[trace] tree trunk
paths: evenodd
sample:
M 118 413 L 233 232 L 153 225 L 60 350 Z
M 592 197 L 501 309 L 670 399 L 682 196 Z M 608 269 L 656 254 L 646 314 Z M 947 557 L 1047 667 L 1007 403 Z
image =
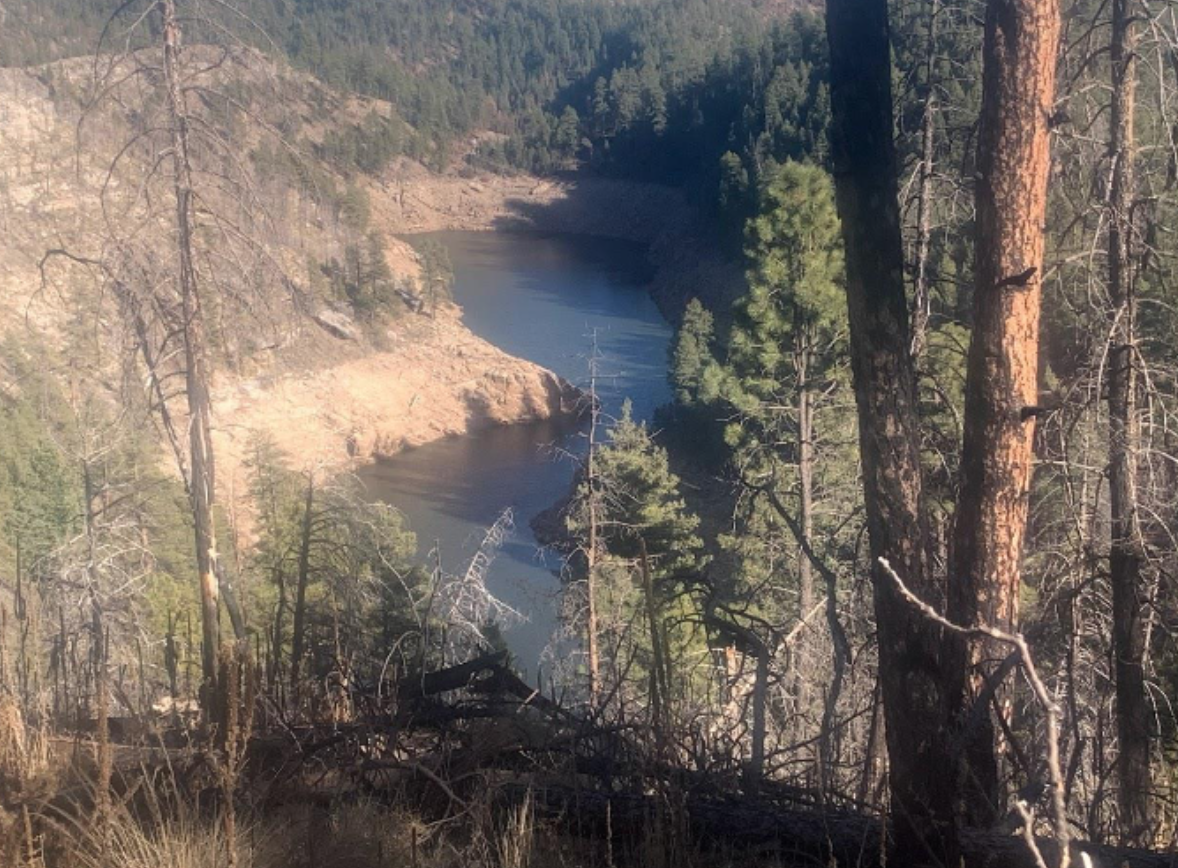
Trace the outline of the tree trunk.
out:
M 588 434 L 588 451 L 586 459 L 586 483 L 588 491 L 589 535 L 586 557 L 586 621 L 590 706 L 596 712 L 600 687 L 600 670 L 596 589 L 596 581 L 598 550 L 598 501 L 596 488 L 597 484 L 595 463 L 596 453 L 596 437 L 600 414 L 600 407 L 596 390 L 597 374 L 597 356 L 596 335 L 594 335 L 594 343 L 590 364 L 590 426 Z
M 288 606 L 286 580 L 285 574 L 281 568 L 274 568 L 273 574 L 278 593 L 275 609 L 271 637 L 274 652 L 270 665 L 269 679 L 271 683 L 281 690 L 282 667 L 282 650 L 284 642 L 284 618 Z M 388 641 L 389 648 L 392 643 Z
M 813 420 L 809 378 L 812 343 L 806 326 L 799 312 L 795 317 L 796 340 L 794 354 L 794 362 L 797 392 L 796 399 L 797 430 L 796 457 L 798 471 L 798 523 L 801 539 L 797 540 L 798 584 L 799 602 L 797 616 L 799 622 L 803 621 L 813 607 L 814 584 L 812 564 L 805 551 L 812 548 L 813 524 Z M 790 656 L 789 667 L 790 685 L 794 695 L 794 736 L 799 741 L 804 740 L 803 720 L 808 710 L 807 679 L 811 677 L 810 656 L 804 639 L 800 638 L 796 649 Z
M 933 861 L 956 865 L 957 844 L 953 818 L 954 794 L 941 653 L 942 631 L 911 610 L 876 560 L 885 557 L 921 597 L 937 605 L 942 596 L 928 568 L 915 380 L 910 341 L 893 132 L 890 48 L 886 0 L 826 0 L 831 69 L 832 137 L 837 199 L 846 250 L 847 290 L 853 375 L 858 409 L 860 445 L 878 633 L 880 682 L 885 711 L 896 865 Z
M 1046 203 L 1059 24 L 1058 0 L 989 0 L 985 21 L 983 89 L 978 150 L 976 209 L 974 320 L 967 367 L 961 476 L 950 562 L 949 616 L 958 624 L 982 623 L 1012 631 L 1017 623 L 1021 556 L 1027 517 L 1038 385 L 1039 324 Z M 963 792 L 966 823 L 987 826 L 996 820 L 1000 804 L 998 765 L 989 715 L 980 715 L 982 723 L 964 736 Z M 963 651 L 951 670 L 953 700 L 965 719 L 982 687 L 984 662 L 1004 659 L 1007 651 L 978 643 Z
M 301 667 L 305 644 L 306 620 L 306 595 L 309 582 L 311 541 L 313 522 L 314 498 L 314 476 L 308 472 L 308 477 L 298 559 L 295 601 L 292 628 L 292 647 L 290 671 L 290 694 L 297 709 L 301 695 Z
M 809 335 L 804 335 L 798 355 L 797 367 L 798 375 L 798 433 L 799 523 L 803 539 L 799 544 L 797 553 L 799 576 L 799 620 L 804 619 L 813 606 L 814 587 L 813 568 L 805 549 L 813 549 L 813 481 L 814 459 L 814 431 L 811 392 L 809 377 L 812 344 Z
M 752 695 L 752 722 L 749 761 L 744 770 L 744 787 L 750 792 L 756 792 L 764 778 L 764 769 L 767 722 L 766 714 L 771 660 L 770 648 L 753 630 L 725 617 L 717 615 L 711 607 L 706 607 L 704 616 L 707 626 L 732 643 L 726 646 L 731 653 L 738 649 L 743 655 L 755 657 L 755 671 Z M 735 674 L 730 666 L 726 673 L 730 679 Z
M 659 760 L 665 759 L 667 717 L 670 703 L 670 663 L 667 656 L 659 608 L 656 598 L 645 539 L 639 536 L 639 565 L 641 573 L 644 600 L 650 635 L 652 660 L 650 678 L 652 723 Z
M 163 0 L 164 71 L 171 126 L 173 178 L 176 213 L 177 244 L 185 370 L 185 386 L 189 415 L 190 502 L 193 515 L 197 563 L 201 594 L 202 630 L 202 669 L 206 691 L 215 688 L 217 677 L 217 657 L 219 642 L 219 594 L 215 516 L 215 471 L 211 435 L 211 403 L 209 395 L 203 320 L 195 270 L 192 233 L 192 183 L 188 144 L 188 120 L 179 72 L 180 33 L 174 0 Z
M 1149 730 L 1150 711 L 1144 685 L 1145 621 L 1143 609 L 1146 595 L 1142 573 L 1145 555 L 1138 515 L 1137 490 L 1137 456 L 1140 434 L 1136 403 L 1135 295 L 1132 269 L 1135 142 L 1134 115 L 1136 76 L 1133 0 L 1112 0 L 1112 26 L 1110 50 L 1112 93 L 1110 120 L 1112 171 L 1110 193 L 1108 281 L 1113 320 L 1109 358 L 1109 474 L 1111 525 L 1110 576 L 1113 601 L 1113 648 L 1119 752 L 1117 757 L 1118 801 L 1123 843 L 1144 846 L 1149 836 L 1151 784 Z

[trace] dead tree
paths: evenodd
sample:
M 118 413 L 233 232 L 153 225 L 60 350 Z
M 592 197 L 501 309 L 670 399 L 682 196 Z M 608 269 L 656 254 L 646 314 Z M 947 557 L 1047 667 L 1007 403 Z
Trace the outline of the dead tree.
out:
M 973 330 L 968 354 L 960 486 L 950 558 L 949 615 L 956 624 L 986 623 L 1010 632 L 1017 622 L 1022 555 L 1032 466 L 1032 449 L 1038 401 L 1039 325 L 1050 144 L 1060 20 L 1058 0 L 990 0 L 987 6 L 983 50 L 983 92 L 979 134 Z M 993 823 L 999 803 L 997 758 L 988 718 L 964 736 L 967 770 L 963 772 L 966 820 L 980 826 Z M 952 699 L 965 715 L 983 689 L 983 662 L 1006 656 L 989 642 L 973 642 L 950 667 Z
M 924 79 L 925 96 L 922 114 L 916 233 L 916 257 L 914 283 L 912 333 L 912 353 L 918 360 L 926 348 L 931 299 L 929 269 L 932 218 L 933 178 L 937 97 L 934 81 L 938 18 L 940 14 L 940 0 L 932 0 L 929 11 Z
M 208 368 L 203 307 L 194 263 L 192 166 L 189 151 L 189 124 L 185 94 L 180 84 L 179 59 L 181 37 L 174 0 L 162 0 L 159 9 L 162 18 L 163 64 L 171 136 L 172 178 L 176 212 L 175 223 L 186 393 L 189 419 L 189 494 L 193 514 L 197 564 L 200 586 L 202 621 L 202 665 L 204 677 L 209 686 L 216 688 L 219 639 L 219 612 L 218 551 L 215 523 L 216 494 Z
M 586 552 L 586 623 L 590 703 L 592 707 L 597 708 L 600 688 L 600 662 L 598 629 L 596 576 L 600 552 L 599 529 L 599 503 L 596 467 L 597 438 L 601 412 L 597 389 L 598 369 L 600 358 L 596 335 L 594 331 L 590 365 L 590 377 L 589 406 L 590 418 L 587 453 L 584 461 L 585 467 L 586 504 L 588 528 L 588 536 Z
M 1143 571 L 1146 558 L 1138 511 L 1137 479 L 1140 436 L 1137 402 L 1136 306 L 1134 264 L 1135 133 L 1134 128 L 1137 41 L 1134 0 L 1112 0 L 1110 55 L 1111 86 L 1110 129 L 1111 182 L 1109 190 L 1108 285 L 1113 323 L 1110 330 L 1108 393 L 1109 490 L 1111 518 L 1110 575 L 1113 608 L 1112 647 L 1116 693 L 1118 800 L 1123 841 L 1132 845 L 1145 845 L 1150 831 L 1150 710 L 1145 687 L 1144 659 L 1146 647 L 1145 589 Z
M 201 605 L 202 669 L 206 692 L 216 684 L 221 604 L 226 606 L 237 640 L 245 639 L 244 616 L 234 597 L 230 573 L 220 561 L 216 527 L 218 502 L 213 436 L 212 372 L 218 350 L 226 350 L 226 308 L 232 302 L 256 322 L 273 312 L 257 290 L 267 275 L 278 274 L 284 290 L 292 286 L 266 248 L 266 216 L 255 191 L 250 170 L 217 112 L 233 115 L 252 111 L 240 98 L 219 87 L 235 60 L 249 53 L 242 43 L 185 48 L 177 0 L 149 0 L 141 4 L 124 3 L 106 26 L 94 60 L 92 89 L 77 132 L 111 121 L 123 136 L 104 171 L 99 199 L 105 224 L 101 254 L 86 259 L 100 268 L 126 326 L 128 353 L 140 356 L 148 399 L 185 485 L 193 520 L 195 553 Z M 205 10 L 195 10 L 189 20 L 233 41 Z M 218 3 L 217 10 L 248 24 L 228 3 Z M 151 24 L 155 48 L 138 48 Z M 273 128 L 254 115 L 264 133 L 273 136 Z

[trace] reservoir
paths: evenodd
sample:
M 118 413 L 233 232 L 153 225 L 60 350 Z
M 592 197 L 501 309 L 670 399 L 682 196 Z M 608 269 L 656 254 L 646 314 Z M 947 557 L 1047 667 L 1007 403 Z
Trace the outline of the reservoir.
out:
M 671 399 L 665 375 L 671 330 L 644 289 L 651 275 L 644 247 L 626 242 L 579 236 L 485 232 L 444 232 L 414 237 L 435 239 L 447 247 L 454 272 L 454 299 L 464 310 L 464 321 L 473 332 L 507 352 L 542 365 L 581 387 L 587 387 L 595 334 L 597 350 L 598 390 L 605 416 L 617 416 L 624 400 L 631 399 L 635 418 L 651 420 L 655 408 Z M 540 548 L 529 525 L 533 517 L 567 495 L 585 440 L 583 426 L 568 420 L 497 427 L 472 435 L 426 444 L 369 467 L 361 473 L 371 495 L 402 509 L 418 538 L 419 556 L 424 562 L 435 548 L 446 572 L 461 572 L 477 551 L 485 530 L 508 507 L 514 513 L 514 527 L 488 572 L 488 586 L 492 593 L 527 617 L 505 634 L 519 668 L 534 674 L 549 644 L 555 627 L 561 557 Z

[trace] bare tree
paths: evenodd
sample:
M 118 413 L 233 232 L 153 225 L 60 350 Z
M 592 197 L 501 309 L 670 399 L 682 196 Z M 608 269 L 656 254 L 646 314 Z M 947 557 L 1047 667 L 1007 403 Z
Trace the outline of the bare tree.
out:
M 210 322 L 218 334 L 217 350 L 228 353 L 228 308 L 264 322 L 269 313 L 259 288 L 263 271 L 278 275 L 283 288 L 289 285 L 265 246 L 265 212 L 255 194 L 251 174 L 221 115 L 251 111 L 241 100 L 219 87 L 233 62 L 248 51 L 202 8 L 184 18 L 175 0 L 150 0 L 143 4 L 124 4 L 108 23 L 94 60 L 92 90 L 79 127 L 79 144 L 87 125 L 96 131 L 131 128 L 105 170 L 99 195 L 105 226 L 102 252 L 86 262 L 98 266 L 126 324 L 129 351 L 140 358 L 150 403 L 187 490 L 192 515 L 201 607 L 202 667 L 206 695 L 216 685 L 221 603 L 226 606 L 237 640 L 245 640 L 244 616 L 233 592 L 230 574 L 220 559 L 217 532 L 218 501 L 213 436 L 212 371 L 215 353 L 210 343 Z M 184 47 L 181 22 L 226 38 L 229 47 Z M 153 21 L 158 27 L 158 52 L 137 48 Z M 249 24 L 230 4 L 218 3 L 215 9 Z
M 601 408 L 597 387 L 600 359 L 596 331 L 593 331 L 590 361 L 590 387 L 588 396 L 590 417 L 587 452 L 584 460 L 588 533 L 585 552 L 586 566 L 585 592 L 586 600 L 586 623 L 589 681 L 589 695 L 591 706 L 597 708 L 601 680 L 598 627 L 596 575 L 601 546 L 599 538 L 599 513 L 598 482 L 596 474 L 597 441 L 600 424 Z
M 1116 692 L 1118 794 L 1122 837 L 1127 843 L 1144 844 L 1150 833 L 1150 711 L 1145 689 L 1144 658 L 1146 647 L 1144 567 L 1145 557 L 1142 529 L 1139 522 L 1137 486 L 1140 427 L 1137 404 L 1137 376 L 1134 207 L 1136 149 L 1134 119 L 1137 78 L 1137 4 L 1132 0 L 1112 0 L 1110 54 L 1111 87 L 1109 151 L 1112 163 L 1109 193 L 1108 285 L 1113 321 L 1110 334 L 1108 385 L 1109 438 L 1109 487 L 1111 518 L 1110 577 L 1113 609 L 1112 646 Z
M 506 508 L 486 531 L 477 551 L 461 574 L 440 574 L 427 616 L 441 619 L 444 629 L 442 662 L 465 659 L 489 647 L 488 628 L 504 629 L 525 619 L 522 614 L 492 594 L 486 583 L 488 572 L 499 550 L 514 527 L 513 512 Z
M 940 0 L 931 0 L 928 16 L 926 54 L 924 61 L 924 101 L 921 123 L 921 139 L 918 175 L 916 242 L 916 256 L 912 310 L 912 354 L 919 359 L 926 347 L 931 301 L 929 265 L 933 201 L 933 182 L 937 105 L 937 93 L 934 80 L 938 21 L 941 11 Z

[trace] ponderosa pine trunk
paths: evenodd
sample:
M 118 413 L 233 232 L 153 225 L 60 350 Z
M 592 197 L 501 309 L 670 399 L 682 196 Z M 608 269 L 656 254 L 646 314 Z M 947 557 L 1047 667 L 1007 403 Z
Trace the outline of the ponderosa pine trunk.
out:
M 1022 553 L 1028 508 L 1038 390 L 1039 326 L 1050 145 L 1060 20 L 1058 0 L 989 0 L 985 17 L 983 89 L 977 160 L 974 317 L 967 367 L 960 484 L 950 560 L 949 614 L 952 621 L 967 625 L 984 623 L 1010 631 L 1017 625 Z M 976 642 L 952 665 L 953 698 L 962 720 L 972 721 L 963 736 L 962 790 L 965 822 L 986 827 L 996 820 L 1001 803 L 993 727 L 988 713 L 971 714 L 976 697 L 981 693 L 988 662 L 1004 658 L 1008 650 Z
M 872 561 L 881 689 L 885 711 L 894 842 L 893 864 L 957 863 L 958 846 L 953 811 L 955 800 L 944 688 L 946 681 L 940 659 L 942 631 L 909 608 L 877 560 L 885 557 L 914 592 L 939 607 L 942 596 L 925 557 L 927 529 L 920 458 L 916 382 L 910 341 L 895 157 L 889 25 L 886 0 L 827 0 L 827 28 L 831 63 L 832 139 L 837 199 L 845 245 L 852 368 L 857 405 L 864 492 Z
M 1113 320 L 1110 335 L 1108 387 L 1109 429 L 1109 477 L 1111 524 L 1110 574 L 1113 608 L 1113 647 L 1118 747 L 1117 763 L 1118 801 L 1122 842 L 1131 846 L 1147 846 L 1150 827 L 1150 714 L 1144 680 L 1145 631 L 1143 570 L 1145 555 L 1138 513 L 1137 484 L 1140 431 L 1136 402 L 1135 293 L 1133 267 L 1133 215 L 1135 180 L 1135 140 L 1136 40 L 1133 0 L 1112 0 L 1110 59 L 1112 94 L 1110 109 L 1110 155 L 1113 162 L 1109 201 L 1108 280 Z

